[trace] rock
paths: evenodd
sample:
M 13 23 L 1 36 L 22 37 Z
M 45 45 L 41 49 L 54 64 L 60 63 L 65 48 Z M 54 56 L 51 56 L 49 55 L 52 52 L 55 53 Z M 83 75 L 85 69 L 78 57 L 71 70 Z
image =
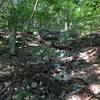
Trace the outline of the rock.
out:
M 30 89 L 30 86 L 28 85 L 27 84 L 26 89 Z
M 33 88 L 35 88 L 39 85 L 35 82 L 32 82 L 31 87 Z

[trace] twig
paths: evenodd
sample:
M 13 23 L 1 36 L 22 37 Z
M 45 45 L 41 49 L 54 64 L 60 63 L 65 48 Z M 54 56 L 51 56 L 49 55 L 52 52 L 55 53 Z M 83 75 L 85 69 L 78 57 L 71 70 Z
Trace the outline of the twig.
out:
M 2 95 L 4 91 L 5 92 L 7 89 L 12 83 L 10 82 L 8 86 L 3 89 L 0 93 L 0 95 Z

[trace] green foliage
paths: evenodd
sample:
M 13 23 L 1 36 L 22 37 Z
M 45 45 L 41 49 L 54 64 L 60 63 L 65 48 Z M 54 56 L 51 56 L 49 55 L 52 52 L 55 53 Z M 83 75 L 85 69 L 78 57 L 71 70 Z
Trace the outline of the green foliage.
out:
M 47 45 L 41 45 L 41 47 L 40 52 L 42 57 L 47 57 L 48 59 L 49 56 L 53 56 L 54 54 L 54 49 L 50 48 L 49 49 Z
M 40 0 L 37 7 L 35 11 L 35 15 L 33 17 L 32 22 L 29 27 L 30 27 L 30 30 L 34 30 L 34 27 L 42 28 L 43 27 L 50 28 L 58 30 L 65 31 L 64 33 L 60 35 L 59 40 L 65 42 L 69 42 L 69 40 L 72 40 L 77 38 L 83 35 L 84 34 L 95 31 L 100 29 L 100 2 L 97 0 L 58 0 Z M 23 30 L 29 19 L 32 13 L 35 2 L 35 0 L 16 0 L 18 1 L 12 0 L 6 0 L 0 10 L 1 11 L 0 18 L 0 27 L 2 30 L 6 30 L 11 32 L 13 27 L 15 31 L 23 31 Z M 36 25 L 35 26 L 35 21 L 38 24 Z M 49 51 L 48 49 L 47 51 Z
M 44 25 L 42 26 L 64 29 L 64 23 L 65 25 L 66 21 L 69 26 L 66 27 L 70 27 L 71 30 L 74 30 L 80 32 L 81 30 L 81 32 L 85 29 L 89 31 L 93 29 L 93 30 L 99 27 L 100 25 L 99 23 L 100 19 L 100 12 L 99 14 L 100 9 L 98 0 L 92 0 L 94 1 L 88 0 L 56 0 L 58 1 L 52 0 L 44 0 L 39 2 L 38 6 L 35 12 L 36 13 L 34 17 L 36 21 L 38 21 L 40 25 Z M 13 25 L 19 30 L 23 28 L 23 26 L 30 16 L 31 16 L 32 10 L 34 3 L 35 0 L 16 0 L 18 1 L 14 3 L 13 0 L 12 1 L 12 3 L 10 0 L 6 0 L 2 8 L 1 9 L 1 15 L 0 20 L 5 20 L 3 21 L 2 22 L 2 26 L 8 24 L 8 27 L 13 26 Z
M 16 96 L 17 96 L 17 100 L 25 100 L 23 99 L 28 98 L 28 100 L 31 100 L 32 94 L 30 92 L 26 91 L 25 91 L 19 90 L 21 91 L 17 91 Z
M 12 26 L 14 26 L 16 30 L 20 30 L 20 32 L 23 28 L 25 23 L 29 18 L 31 16 L 32 10 L 33 5 L 31 4 L 34 4 L 34 1 L 30 0 L 29 2 L 26 0 L 18 0 L 18 2 L 16 2 L 16 5 L 13 0 L 10 1 L 10 0 L 6 1 L 5 0 L 5 5 L 1 8 L 2 14 L 1 12 L 2 16 L 0 16 L 1 20 L 3 19 L 4 21 L 4 22 L 2 23 L 7 24 L 8 29 L 10 30 Z M 4 19 L 2 18 L 6 18 Z M 6 28 L 5 26 L 4 28 Z

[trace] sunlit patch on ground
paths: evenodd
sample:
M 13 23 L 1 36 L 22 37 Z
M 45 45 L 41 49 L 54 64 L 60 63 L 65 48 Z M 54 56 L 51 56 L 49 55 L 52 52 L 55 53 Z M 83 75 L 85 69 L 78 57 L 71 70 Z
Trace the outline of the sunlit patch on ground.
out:
M 100 92 L 100 84 L 92 84 L 89 86 L 90 90 L 92 90 L 94 94 L 99 94 Z
M 64 57 L 60 58 L 60 61 L 63 62 L 68 62 L 73 60 L 73 59 L 72 55 L 71 57 Z
M 85 77 L 83 78 L 87 77 L 87 72 L 83 70 L 74 70 L 76 71 L 72 71 L 71 74 L 72 77 L 82 78 Z
M 98 99 L 99 95 L 98 98 L 96 95 L 100 94 L 100 84 L 90 84 L 89 87 L 84 87 L 83 89 L 79 90 L 79 93 L 78 91 L 74 91 L 74 95 L 72 92 L 72 95 L 66 97 L 66 100 L 100 100 Z
M 16 38 L 21 38 L 22 34 L 21 32 L 16 32 Z
M 87 62 L 93 61 L 97 56 L 96 55 L 98 49 L 96 48 L 91 48 L 91 49 L 84 52 L 82 52 L 78 55 L 80 59 L 82 59 L 86 61 Z
M 69 97 L 65 99 L 67 100 L 81 100 L 80 96 L 76 95 L 72 95 L 74 96 L 69 96 Z
M 92 96 L 90 96 L 80 95 L 82 96 L 78 95 L 74 95 L 70 96 L 64 100 L 99 100 L 95 98 L 92 98 Z
M 75 93 L 76 94 L 72 94 L 71 96 L 66 97 L 66 100 L 99 100 L 93 96 L 94 95 L 90 93 L 88 88 L 85 89 L 85 88 L 81 90 L 80 91 Z
M 90 67 L 90 71 L 92 75 L 93 76 L 97 79 L 100 80 L 100 64 L 94 64 Z
M 39 46 L 37 43 L 33 42 L 31 43 L 27 43 L 28 46 Z

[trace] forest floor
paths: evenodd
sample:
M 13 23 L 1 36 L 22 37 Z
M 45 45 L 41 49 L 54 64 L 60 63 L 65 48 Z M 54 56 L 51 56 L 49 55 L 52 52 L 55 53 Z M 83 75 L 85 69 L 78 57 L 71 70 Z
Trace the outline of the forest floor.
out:
M 88 40 L 83 39 L 72 43 L 73 50 L 71 51 L 67 51 L 67 56 L 62 57 L 57 59 L 58 58 L 52 58 L 48 59 L 45 60 L 40 57 L 40 55 L 36 55 L 39 51 L 40 47 L 37 45 L 30 47 L 26 47 L 24 52 L 24 56 L 23 57 L 19 57 L 19 55 L 14 56 L 10 56 L 9 53 L 8 39 L 0 38 L 0 100 L 100 100 L 100 33 L 99 36 L 91 39 L 92 40 L 91 44 Z M 52 63 L 51 59 L 55 62 L 61 66 L 56 68 L 52 67 Z M 19 48 L 17 52 L 21 52 Z

